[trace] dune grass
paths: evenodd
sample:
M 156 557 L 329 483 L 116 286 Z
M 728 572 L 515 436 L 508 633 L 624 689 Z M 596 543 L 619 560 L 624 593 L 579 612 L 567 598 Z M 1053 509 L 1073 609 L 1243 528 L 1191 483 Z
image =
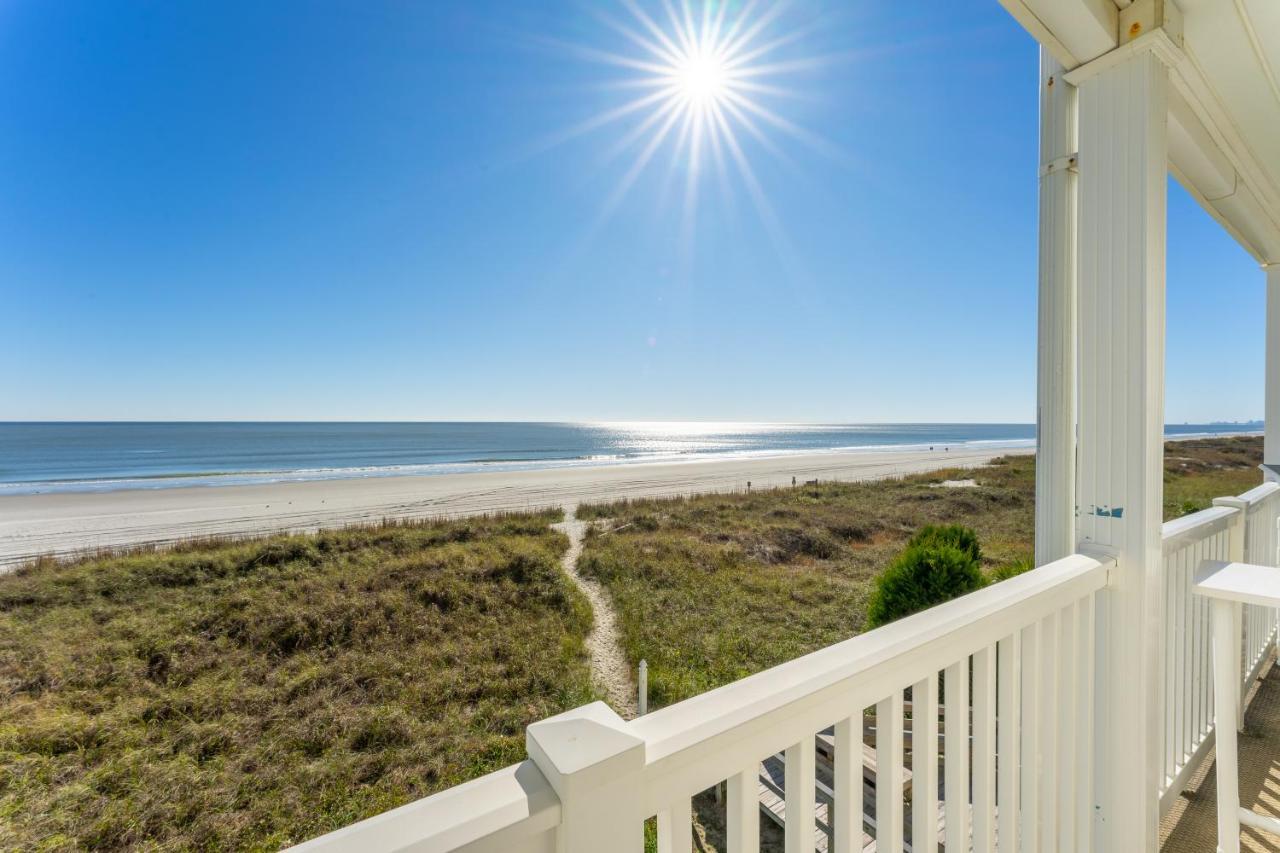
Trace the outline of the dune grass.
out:
M 842 483 L 674 499 L 625 501 L 579 508 L 579 516 L 610 520 L 587 539 L 580 569 L 607 585 L 619 612 L 624 650 L 633 664 L 648 660 L 651 707 L 672 703 L 862 632 L 873 579 L 903 547 L 911 535 L 926 524 L 959 523 L 975 528 L 982 544 L 984 573 L 995 581 L 1031 563 L 1034 544 L 1034 458 L 1011 455 L 979 469 L 943 471 L 880 482 Z M 1208 505 L 1214 496 L 1239 493 L 1259 483 L 1260 438 L 1220 439 L 1168 443 L 1166 472 L 1167 518 Z M 975 478 L 978 488 L 941 488 L 942 480 Z
M 1260 484 L 1262 480 L 1258 466 L 1262 460 L 1262 436 L 1197 439 L 1165 443 L 1164 506 L 1166 520 L 1210 507 L 1214 497 L 1238 495 Z
M 974 472 L 945 471 L 893 481 L 838 483 L 678 499 L 621 502 L 587 511 L 613 519 L 607 528 L 587 538 L 579 570 L 607 585 L 618 609 L 624 650 L 633 663 L 648 660 L 650 699 L 653 707 L 672 703 L 861 632 L 873 579 L 918 528 L 929 523 L 961 522 L 977 529 L 990 569 L 1031 557 L 1034 473 L 1030 459 L 1017 456 Z M 936 488 L 938 482 L 959 476 L 976 476 L 982 487 L 974 489 Z
M 41 563 L 0 579 L 0 849 L 274 849 L 339 827 L 520 760 L 527 723 L 594 699 L 583 642 L 591 623 L 590 607 L 557 567 L 567 539 L 547 526 L 559 512 L 375 527 L 239 542 L 205 543 L 167 551 L 96 558 L 69 564 Z

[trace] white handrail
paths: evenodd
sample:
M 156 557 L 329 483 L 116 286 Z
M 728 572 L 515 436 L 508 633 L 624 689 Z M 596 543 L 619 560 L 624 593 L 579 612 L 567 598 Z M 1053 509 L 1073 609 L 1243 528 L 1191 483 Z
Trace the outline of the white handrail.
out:
M 1252 505 L 1280 494 L 1280 484 L 1273 482 L 1267 482 L 1241 494 L 1239 498 Z
M 1190 542 L 1200 541 L 1229 526 L 1240 510 L 1230 507 L 1215 506 L 1166 522 L 1162 526 L 1162 543 L 1165 554 Z
M 750 759 L 778 752 L 842 718 L 930 675 L 1061 609 L 1065 603 L 1083 598 L 1105 586 L 1108 563 L 1083 555 L 1074 555 L 698 696 L 632 721 L 628 730 L 646 741 L 645 809 L 658 809 L 674 788 L 695 793 L 721 781 Z
M 867 684 L 859 691 L 874 696 L 896 683 L 906 687 L 923 677 L 936 660 L 938 668 L 1060 608 L 1062 604 L 1104 587 L 1109 562 L 1077 554 L 985 588 L 652 713 L 632 723 L 631 730 L 646 740 L 650 765 L 729 733 L 744 734 L 744 728 L 767 728 L 778 717 L 797 711 L 796 704 L 811 703 L 829 689 L 857 680 Z
M 902 689 L 936 684 L 939 670 L 949 671 L 956 701 L 964 705 L 970 656 L 974 654 L 976 683 L 985 685 L 974 698 L 974 732 L 993 739 L 997 678 L 1005 678 L 1000 696 L 1011 696 L 1008 683 L 1026 678 L 1017 660 L 1022 636 L 1036 653 L 1025 662 L 1036 674 L 1035 695 L 1019 699 L 1033 709 L 1040 696 L 1087 697 L 1091 686 L 1092 595 L 1106 585 L 1109 562 L 1078 554 L 629 722 L 623 722 L 598 703 L 530 727 L 530 760 L 305 843 L 300 850 L 342 853 L 349 851 L 549 851 L 569 836 L 568 850 L 592 848 L 591 831 L 610 837 L 609 849 L 632 850 L 644 817 L 659 814 L 660 847 L 682 850 L 690 819 L 689 796 L 728 779 L 735 825 L 748 823 L 756 806 L 752 767 L 766 755 L 786 751 L 788 767 L 810 768 L 814 734 L 835 722 L 839 733 L 860 738 L 862 709 L 873 704 L 890 715 L 883 720 L 884 807 L 892 809 L 896 801 L 888 792 L 901 786 L 901 769 L 889 758 L 901 737 Z M 985 780 L 979 819 L 985 833 L 994 826 L 995 762 L 980 767 Z M 1041 774 L 1053 788 L 1026 791 L 1049 807 L 1060 801 L 1070 808 L 1075 792 L 1051 774 Z M 1018 763 L 1022 745 L 1003 735 L 1000 761 Z M 863 810 L 848 805 L 849 785 L 843 785 L 837 811 L 846 821 Z M 1002 706 L 1001 720 L 1035 712 Z M 969 816 L 970 806 L 947 803 L 948 814 Z M 1052 665 L 1056 656 L 1073 662 L 1068 668 Z M 1036 774 L 1026 773 L 1023 784 L 1035 784 Z M 929 796 L 919 788 L 913 795 L 921 802 Z M 1047 724 L 1042 736 L 1058 737 Z M 629 828 L 616 823 L 625 814 Z
M 291 848 L 304 853 L 366 853 L 370 851 L 399 851 L 421 853 L 464 850 L 470 853 L 552 853 L 555 848 L 555 829 L 560 824 L 561 811 L 559 799 L 533 761 L 525 761 L 321 836 Z

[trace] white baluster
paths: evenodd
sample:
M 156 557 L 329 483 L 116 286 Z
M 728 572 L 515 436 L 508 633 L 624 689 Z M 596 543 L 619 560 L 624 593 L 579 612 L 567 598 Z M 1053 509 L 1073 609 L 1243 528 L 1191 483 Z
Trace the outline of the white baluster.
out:
M 1021 734 L 1019 750 L 1021 759 L 1019 802 L 1020 806 L 1019 851 L 1035 851 L 1039 849 L 1039 806 L 1038 785 L 1040 773 L 1040 763 L 1037 751 L 1040 723 L 1039 705 L 1041 701 L 1039 640 L 1041 626 L 1037 623 L 1023 629 L 1021 640 Z
M 1180 767 L 1189 736 L 1188 716 L 1191 710 L 1191 690 L 1189 676 L 1194 638 L 1192 621 L 1193 617 L 1193 603 L 1189 594 L 1189 582 L 1184 563 L 1184 549 L 1180 549 L 1170 556 L 1173 581 L 1176 587 L 1176 627 L 1178 632 L 1175 637 L 1173 654 L 1175 659 L 1173 701 L 1173 727 L 1171 736 L 1174 768 Z
M 912 846 L 914 853 L 937 853 L 938 826 L 938 679 L 936 671 L 913 686 L 912 755 Z
M 1177 591 L 1177 624 L 1178 634 L 1175 638 L 1175 680 L 1174 701 L 1173 756 L 1175 768 L 1179 768 L 1191 739 L 1189 718 L 1192 711 L 1193 696 L 1189 677 L 1194 645 L 1194 605 L 1189 594 L 1190 576 L 1186 566 L 1185 549 L 1179 549 L 1173 556 Z
M 1075 818 L 1077 826 L 1075 836 L 1078 850 L 1095 850 L 1093 835 L 1093 754 L 1089 746 L 1093 741 L 1094 690 L 1095 680 L 1095 598 L 1091 595 L 1079 603 L 1077 610 L 1078 626 L 1076 635 L 1077 649 L 1077 681 L 1075 690 L 1077 725 L 1077 739 L 1075 784 L 1077 793 Z
M 998 781 L 998 842 L 1001 853 L 1012 853 L 1017 849 L 1018 827 L 1018 799 L 1020 772 L 1020 753 L 1019 746 L 1020 726 L 1021 634 L 1017 633 L 998 643 Z
M 759 825 L 760 817 L 759 780 L 760 772 L 758 762 L 752 762 L 750 766 L 727 781 L 726 826 L 728 853 L 759 853 Z
M 692 853 L 692 814 L 690 798 L 684 797 L 678 799 L 657 815 L 657 836 L 659 853 Z
M 1042 621 L 1040 639 L 1039 683 L 1041 692 L 1039 707 L 1040 721 L 1038 729 L 1037 750 L 1039 765 L 1039 844 L 1042 851 L 1055 851 L 1058 775 L 1056 744 L 1059 711 L 1058 672 L 1057 614 L 1051 614 Z
M 887 698 L 876 704 L 876 735 L 876 823 L 877 853 L 901 853 L 903 846 L 903 700 L 901 690 L 896 690 Z
M 789 853 L 808 853 L 815 848 L 815 821 L 816 761 L 814 736 L 810 735 L 785 751 L 785 850 Z
M 1180 636 L 1178 622 L 1178 576 L 1172 570 L 1172 561 L 1167 550 L 1161 564 L 1165 578 L 1165 729 L 1164 748 L 1161 753 L 1165 762 L 1165 777 L 1169 780 L 1178 770 L 1175 743 L 1176 720 L 1178 720 L 1178 644 Z
M 1063 609 L 1058 613 L 1057 690 L 1057 703 L 1058 708 L 1056 769 L 1054 781 L 1058 793 L 1056 811 L 1058 833 L 1056 850 L 1071 851 L 1081 849 L 1076 845 L 1075 799 L 1077 794 L 1076 757 L 1083 749 L 1076 739 L 1077 715 L 1072 712 L 1071 704 L 1076 686 L 1078 660 L 1075 633 L 1077 625 L 1076 609 L 1074 605 Z
M 972 770 L 973 828 L 972 847 L 975 853 L 990 853 L 995 850 L 996 813 L 995 770 L 996 738 L 996 647 L 992 644 L 973 655 L 973 766 Z
M 857 853 L 863 849 L 863 788 L 862 715 L 860 711 L 856 716 L 846 718 L 835 725 L 834 799 L 832 824 L 834 832 L 834 853 Z
M 944 696 L 945 720 L 945 843 L 947 851 L 966 851 L 969 845 L 969 741 L 969 703 L 968 699 L 969 673 L 968 656 L 945 669 Z

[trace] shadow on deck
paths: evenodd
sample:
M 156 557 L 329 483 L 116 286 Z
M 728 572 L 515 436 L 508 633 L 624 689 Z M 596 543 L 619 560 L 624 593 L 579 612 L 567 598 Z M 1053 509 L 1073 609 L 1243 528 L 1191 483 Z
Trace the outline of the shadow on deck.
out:
M 1244 732 L 1239 737 L 1240 801 L 1242 806 L 1264 815 L 1280 818 L 1280 667 L 1272 666 L 1267 674 L 1259 681 L 1256 696 L 1246 711 Z M 1214 757 L 1212 753 L 1193 776 L 1161 825 L 1161 853 L 1202 853 L 1216 849 L 1216 790 Z M 1246 826 L 1241 833 L 1241 851 L 1280 851 L 1280 839 Z

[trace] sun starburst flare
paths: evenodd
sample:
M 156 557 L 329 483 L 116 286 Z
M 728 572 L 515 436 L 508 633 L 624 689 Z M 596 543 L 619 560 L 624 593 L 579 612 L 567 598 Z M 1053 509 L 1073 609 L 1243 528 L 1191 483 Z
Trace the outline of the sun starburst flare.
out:
M 608 217 L 662 150 L 671 151 L 671 174 L 684 171 L 684 218 L 686 235 L 691 234 L 698 202 L 700 178 L 709 161 L 727 192 L 731 172 L 738 178 L 774 239 L 781 240 L 781 229 L 748 154 L 747 139 L 774 157 L 788 159 L 772 136 L 778 133 L 819 149 L 830 147 L 822 140 L 777 112 L 766 100 L 784 102 L 796 93 L 778 83 L 778 78 L 822 66 L 824 58 L 794 55 L 794 48 L 811 28 L 776 32 L 787 3 L 725 0 L 661 0 L 657 14 L 650 14 L 634 0 L 620 0 L 626 15 L 620 17 L 593 9 L 600 21 L 624 38 L 631 51 L 620 54 L 579 45 L 574 48 L 581 57 L 625 70 L 627 75 L 606 85 L 635 95 L 570 129 L 562 139 L 625 123 L 631 124 L 603 155 L 605 163 L 633 152 L 634 156 L 603 205 L 602 218 Z

